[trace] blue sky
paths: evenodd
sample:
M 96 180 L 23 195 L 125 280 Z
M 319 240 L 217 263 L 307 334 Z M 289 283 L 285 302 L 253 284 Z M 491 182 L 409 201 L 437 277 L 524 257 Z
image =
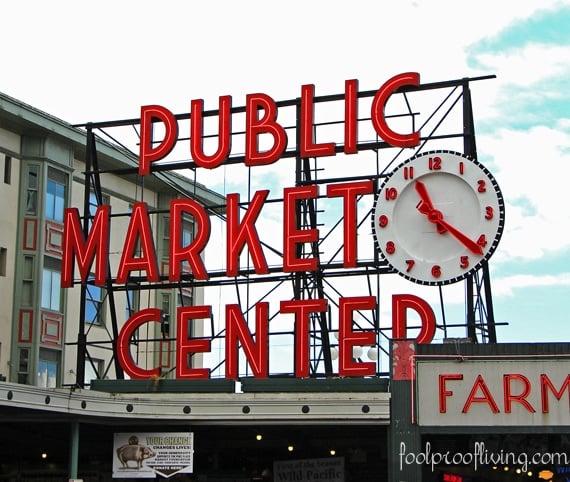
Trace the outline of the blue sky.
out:
M 203 98 L 210 109 L 220 95 L 232 94 L 235 105 L 243 105 L 246 93 L 264 92 L 279 100 L 298 97 L 301 84 L 315 83 L 318 95 L 341 93 L 346 79 L 359 78 L 361 91 L 374 89 L 391 76 L 405 71 L 419 71 L 422 83 L 493 74 L 498 77 L 472 86 L 479 159 L 493 171 L 507 201 L 507 219 L 504 237 L 490 264 L 496 319 L 510 324 L 498 329 L 499 341 L 569 341 L 570 329 L 567 301 L 570 290 L 570 214 L 566 200 L 570 175 L 570 1 L 478 1 L 436 0 L 392 2 L 319 0 L 313 1 L 215 1 L 207 2 L 131 0 L 100 0 L 94 9 L 81 2 L 24 0 L 3 5 L 3 73 L 1 91 L 71 123 L 138 117 L 141 104 L 161 104 L 176 112 L 188 112 L 190 99 Z M 231 193 L 231 178 L 219 173 L 202 178 L 211 188 Z M 450 297 L 450 310 L 461 310 L 461 295 L 457 290 Z M 415 290 L 415 286 L 401 285 L 397 289 Z

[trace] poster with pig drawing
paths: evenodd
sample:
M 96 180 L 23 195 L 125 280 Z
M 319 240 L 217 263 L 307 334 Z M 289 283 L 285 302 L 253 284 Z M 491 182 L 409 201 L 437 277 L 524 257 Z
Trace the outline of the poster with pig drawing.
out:
M 154 478 L 158 475 L 167 478 L 179 473 L 193 473 L 193 433 L 187 432 L 161 433 L 163 432 L 149 433 L 127 432 L 114 434 L 113 455 L 113 478 Z

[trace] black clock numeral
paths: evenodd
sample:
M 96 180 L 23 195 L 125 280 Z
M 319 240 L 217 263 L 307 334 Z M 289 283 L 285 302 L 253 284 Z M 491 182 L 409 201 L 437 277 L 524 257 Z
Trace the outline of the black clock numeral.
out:
M 398 195 L 398 192 L 396 188 L 394 187 L 390 187 L 385 190 L 385 197 L 387 201 L 396 199 Z
M 396 246 L 394 242 L 392 241 L 388 241 L 385 246 L 385 251 L 386 253 L 391 255 L 395 253 L 396 249 Z
M 486 220 L 490 220 L 493 219 L 494 215 L 494 211 L 492 206 L 486 206 L 485 211 L 485 218 Z
M 438 265 L 434 265 L 431 269 L 431 273 L 434 278 L 440 278 L 442 274 L 442 271 L 440 266 Z
M 478 238 L 477 243 L 479 246 L 484 247 L 487 245 L 486 235 L 484 234 L 483 234 Z
M 469 267 L 469 257 L 465 255 L 460 257 L 460 261 L 459 265 L 461 267 L 459 268 L 466 269 Z
M 483 179 L 481 179 L 477 181 L 477 186 L 478 184 L 477 191 L 479 193 L 485 193 L 486 191 L 486 181 Z
M 428 164 L 429 170 L 440 170 L 442 166 L 442 159 L 439 157 L 429 157 Z
M 406 272 L 410 272 L 414 266 L 415 264 L 415 260 L 411 259 L 408 259 L 404 262 L 406 262 L 407 266 Z
M 386 227 L 387 226 L 389 222 L 389 218 L 385 215 L 380 215 L 378 219 L 378 226 L 382 228 Z

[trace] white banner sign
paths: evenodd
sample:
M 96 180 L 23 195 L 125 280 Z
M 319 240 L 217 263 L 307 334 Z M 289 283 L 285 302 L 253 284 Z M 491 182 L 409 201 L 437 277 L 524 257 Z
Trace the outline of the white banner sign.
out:
M 274 461 L 274 469 L 273 482 L 344 482 L 344 457 L 331 457 L 329 458 L 307 459 L 301 460 L 279 461 Z
M 113 478 L 156 478 L 157 473 L 166 479 L 178 473 L 193 473 L 193 454 L 194 448 L 193 433 L 184 432 L 164 433 L 149 433 L 127 432 L 114 434 L 113 467 Z
M 414 398 L 417 409 L 419 425 L 427 426 L 570 426 L 570 359 L 550 360 L 495 360 L 483 361 L 470 359 L 447 361 L 426 361 L 419 359 L 417 363 L 417 388 Z

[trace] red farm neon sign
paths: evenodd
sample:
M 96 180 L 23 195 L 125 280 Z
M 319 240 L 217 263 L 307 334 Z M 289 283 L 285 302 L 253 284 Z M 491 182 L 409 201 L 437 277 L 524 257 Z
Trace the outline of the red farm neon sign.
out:
M 86 238 L 84 237 L 78 208 L 69 208 L 65 210 L 62 268 L 62 287 L 73 287 L 75 264 L 84 283 L 94 271 L 94 283 L 100 287 L 106 285 L 111 215 L 110 206 L 98 206 Z M 211 236 L 210 216 L 200 203 L 188 198 L 171 200 L 168 258 L 168 278 L 171 283 L 181 281 L 183 263 L 188 263 L 196 280 L 208 280 L 209 275 L 201 256 Z M 240 217 L 240 196 L 236 193 L 227 194 L 226 217 L 226 277 L 238 276 L 240 255 L 247 245 L 256 275 L 268 274 L 269 268 L 256 223 L 270 190 L 260 190 L 255 192 L 244 214 Z M 287 132 L 277 121 L 278 104 L 265 93 L 247 95 L 245 111 L 245 166 L 259 166 L 274 163 L 283 155 L 287 145 Z M 225 374 L 227 378 L 237 378 L 238 347 L 240 343 L 255 378 L 268 377 L 268 302 L 258 302 L 255 312 L 255 338 L 251 333 L 238 305 L 226 305 Z M 148 282 L 160 282 L 159 266 L 146 202 L 136 202 L 133 207 L 121 257 L 115 276 L 118 284 L 125 284 L 132 272 L 144 272 Z M 298 228 L 296 222 L 296 204 L 299 200 L 317 198 L 316 184 L 283 188 L 283 274 L 316 270 L 318 259 L 298 256 L 297 249 L 300 244 L 318 241 L 318 230 Z M 140 134 L 139 175 L 150 175 L 153 163 L 167 157 L 179 138 L 177 118 L 165 107 L 153 105 L 141 107 Z M 353 330 L 352 318 L 355 311 L 376 308 L 376 296 L 339 298 L 339 376 L 366 376 L 375 374 L 374 362 L 355 362 L 351 355 L 355 345 L 375 345 L 374 331 Z M 190 154 L 198 167 L 208 169 L 218 168 L 231 154 L 232 121 L 231 96 L 221 96 L 219 100 L 218 146 L 214 154 L 205 154 L 203 147 L 203 99 L 192 100 L 190 118 Z M 188 354 L 210 352 L 210 340 L 192 339 L 189 327 L 191 321 L 210 317 L 212 306 L 184 306 L 177 309 L 176 378 L 209 378 L 209 369 L 188 367 Z M 367 180 L 326 185 L 326 197 L 343 199 L 343 268 L 357 266 L 357 233 L 356 218 L 357 200 L 361 195 L 373 193 L 373 182 Z M 384 115 L 385 102 L 400 88 L 419 85 L 419 73 L 403 73 L 388 80 L 376 92 L 371 105 L 370 119 L 376 133 L 387 143 L 396 147 L 411 147 L 419 144 L 420 132 L 398 133 L 389 128 Z M 295 377 L 309 376 L 309 320 L 311 314 L 327 311 L 327 299 L 280 301 L 280 313 L 293 315 L 295 325 Z M 316 143 L 313 135 L 314 85 L 305 85 L 301 87 L 300 116 L 297 127 L 298 151 L 301 157 L 335 156 L 336 145 L 332 142 Z M 117 359 L 130 378 L 146 378 L 159 374 L 159 367 L 149 370 L 137 366 L 129 352 L 129 341 L 133 333 L 145 323 L 161 321 L 160 309 L 148 308 L 133 314 L 122 327 L 117 340 Z M 419 314 L 422 326 L 417 342 L 429 344 L 435 333 L 435 316 L 426 301 L 412 295 L 394 295 L 392 329 L 394 338 L 406 338 L 406 309 L 412 309 Z M 357 80 L 347 80 L 345 84 L 344 117 L 344 154 L 357 153 Z M 187 245 L 183 245 L 182 220 L 184 216 L 192 216 L 195 224 L 195 238 Z M 153 126 L 158 122 L 164 126 L 164 136 L 158 143 L 153 140 Z M 272 138 L 272 146 L 262 151 L 258 146 L 261 135 Z

